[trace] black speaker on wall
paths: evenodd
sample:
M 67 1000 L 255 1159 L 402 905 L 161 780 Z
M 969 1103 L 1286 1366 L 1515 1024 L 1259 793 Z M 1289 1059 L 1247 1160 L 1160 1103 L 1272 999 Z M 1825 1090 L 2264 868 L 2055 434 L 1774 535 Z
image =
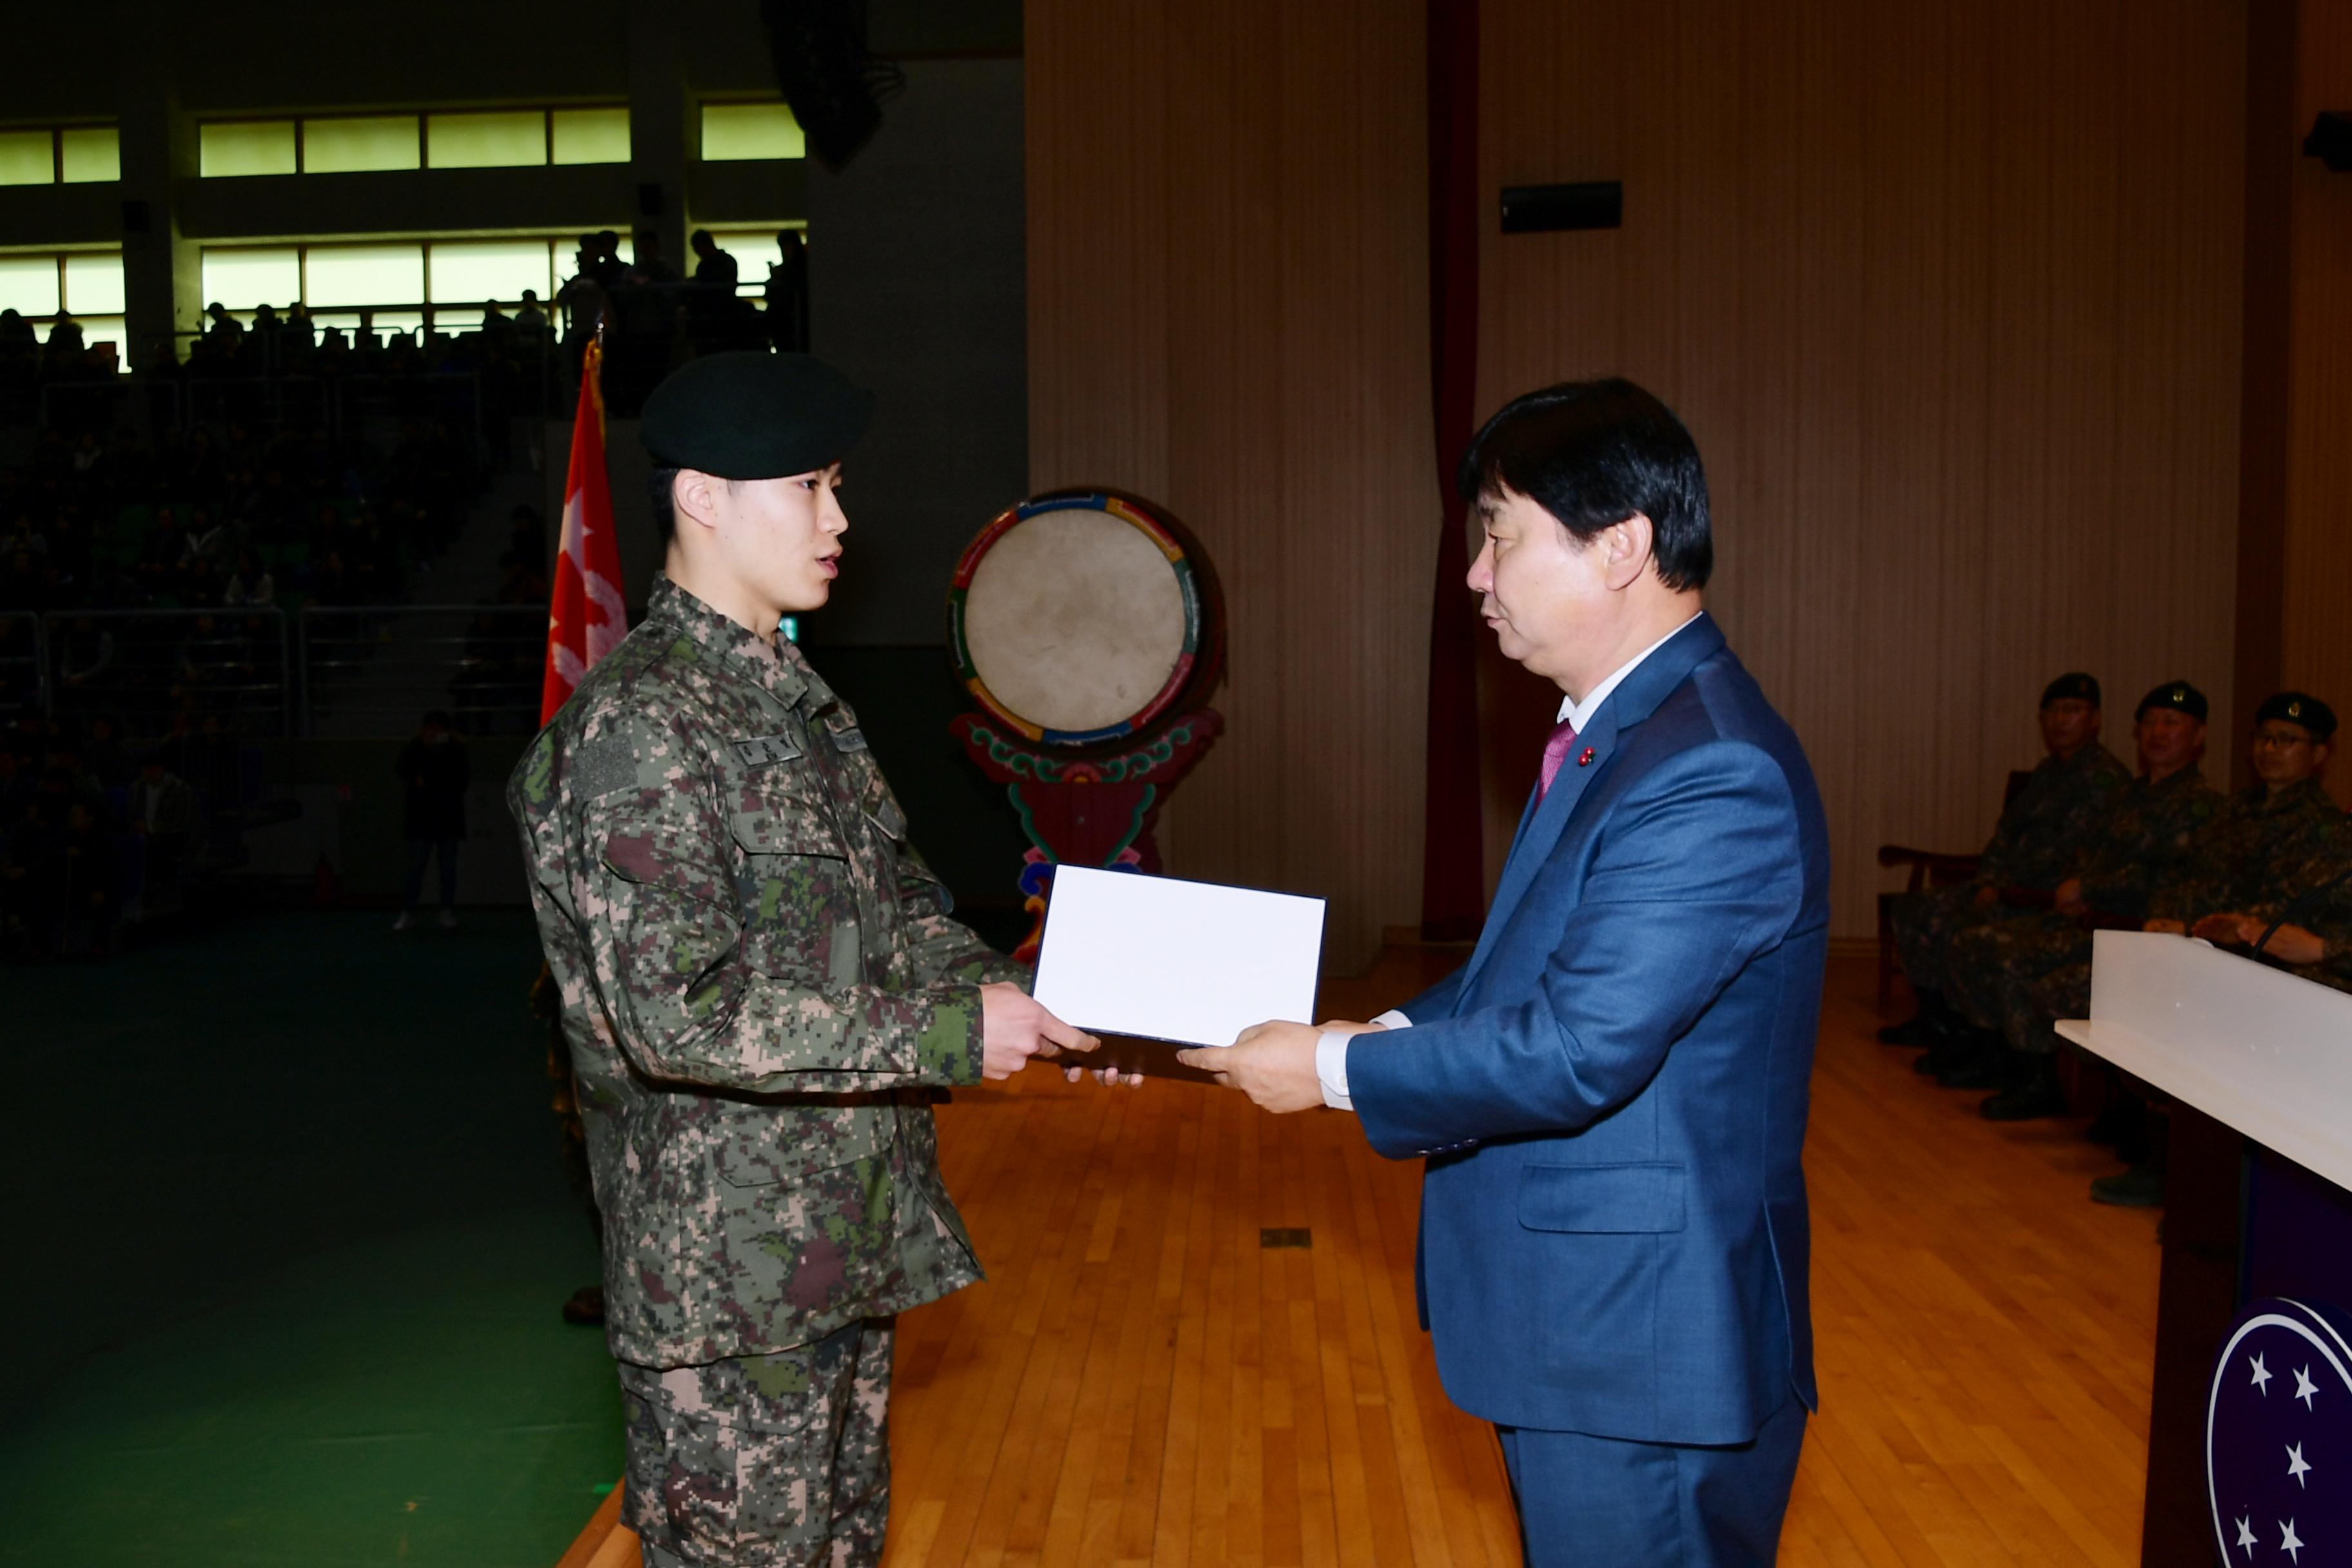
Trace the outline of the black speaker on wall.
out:
M 639 216 L 646 218 L 658 218 L 663 215 L 665 196 L 663 187 L 658 182 L 645 182 L 637 185 L 637 205 Z
M 150 232 L 150 205 L 145 200 L 125 200 L 121 205 L 121 222 L 123 234 L 127 236 L 142 236 Z
M 2341 173 L 2352 172 L 2352 113 L 2324 111 L 2317 115 L 2314 127 L 2303 143 L 2303 153 L 2321 160 L 2331 172 Z

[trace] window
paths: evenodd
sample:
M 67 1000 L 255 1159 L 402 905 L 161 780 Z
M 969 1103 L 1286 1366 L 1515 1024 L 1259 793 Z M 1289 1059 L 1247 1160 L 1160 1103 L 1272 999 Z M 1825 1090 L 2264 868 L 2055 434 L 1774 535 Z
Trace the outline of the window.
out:
M 199 126 L 199 171 L 202 177 L 238 176 L 295 174 L 298 166 L 295 121 L 276 121 L 210 122 Z
M 805 156 L 803 132 L 788 107 L 781 102 L 706 103 L 701 108 L 701 158 L 707 162 L 765 159 L 798 159 Z
M 425 327 L 448 333 L 470 331 L 479 324 L 486 301 L 495 300 L 510 315 L 525 289 L 536 291 L 542 310 L 551 310 L 554 289 L 569 272 L 576 235 L 207 247 L 199 258 L 205 297 L 246 321 L 265 302 L 282 314 L 298 300 L 309 308 L 319 329 L 359 330 L 363 311 L 378 333 Z
M 117 127 L 69 127 L 59 132 L 59 168 L 64 184 L 110 182 L 121 180 L 120 135 Z
M 124 289 L 121 256 L 118 250 L 0 255 L 0 309 L 13 309 L 34 324 L 40 339 L 45 342 L 61 311 L 71 316 L 81 328 L 86 346 L 113 345 L 118 367 L 129 368 L 129 342 L 124 318 Z
M 301 121 L 301 172 L 312 174 L 417 169 L 421 163 L 416 115 L 332 118 Z
M 631 153 L 627 108 L 605 107 L 507 110 L 204 122 L 199 127 L 201 174 L 208 177 L 444 168 L 524 167 L 627 162 Z M 0 132 L 0 184 L 10 183 L 9 170 L 33 157 L 31 151 L 16 153 Z
M 0 130 L 0 185 L 110 182 L 121 179 L 118 127 L 107 125 Z
M 425 120 L 427 161 L 434 168 L 536 166 L 549 162 L 547 117 L 543 111 L 493 112 L 428 115 Z
M 478 310 L 485 301 L 496 300 L 510 310 L 525 289 L 536 290 L 544 308 L 554 288 L 551 247 L 547 240 L 441 242 L 427 247 L 429 268 L 427 300 L 434 304 L 462 304 Z
M 629 162 L 631 148 L 628 111 L 625 107 L 552 110 L 550 115 L 551 162 L 562 165 Z

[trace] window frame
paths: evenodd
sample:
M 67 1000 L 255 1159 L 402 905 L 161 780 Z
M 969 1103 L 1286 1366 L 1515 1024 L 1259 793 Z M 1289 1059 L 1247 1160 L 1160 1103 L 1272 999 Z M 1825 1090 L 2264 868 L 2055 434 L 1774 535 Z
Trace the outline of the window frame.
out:
M 0 123 L 0 132 L 15 134 L 39 132 L 48 136 L 50 153 L 50 176 L 47 185 L 121 184 L 121 123 L 119 119 L 84 119 Z M 64 135 L 68 131 L 112 130 L 116 138 L 116 174 L 112 180 L 79 180 L 68 182 L 65 176 Z M 38 183 L 0 187 L 0 189 L 42 189 Z
M 625 101 L 600 100 L 529 104 L 441 104 L 412 110 L 358 110 L 313 114 L 278 112 L 208 115 L 198 120 L 199 142 L 205 127 L 216 124 L 288 122 L 294 130 L 295 165 L 289 175 L 198 175 L 203 178 L 303 177 L 314 173 L 307 167 L 305 127 L 311 123 L 333 121 L 408 119 L 414 121 L 419 154 L 415 167 L 382 170 L 335 171 L 339 174 L 416 173 L 459 170 L 626 166 L 635 154 L 634 121 L 630 121 L 630 157 L 601 163 L 556 163 L 554 114 L 584 110 L 618 110 L 627 116 L 630 108 Z M 541 161 L 536 163 L 436 165 L 432 161 L 430 119 L 490 113 L 537 113 L 541 122 Z M 62 174 L 62 146 L 53 132 L 53 160 Z

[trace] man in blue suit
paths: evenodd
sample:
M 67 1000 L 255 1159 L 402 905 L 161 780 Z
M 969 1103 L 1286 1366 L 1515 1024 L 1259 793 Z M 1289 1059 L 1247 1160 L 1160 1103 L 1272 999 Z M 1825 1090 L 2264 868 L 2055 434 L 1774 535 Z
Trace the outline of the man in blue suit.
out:
M 1371 1025 L 1261 1025 L 1231 1047 L 1181 1053 L 1272 1110 L 1349 1108 L 1383 1156 L 1426 1159 L 1417 1284 L 1445 1390 L 1460 1406 L 1497 1425 L 1530 1564 L 1713 1564 L 1771 1562 L 1815 1393 L 1811 1363 L 1807 1205 L 1801 1160 L 1826 946 L 1828 858 L 1822 806 L 1801 749 L 1700 605 L 1713 558 L 1705 482 L 1696 445 L 1671 410 L 1636 385 L 1616 380 L 1554 386 L 1517 399 L 1486 424 L 1460 470 L 1486 534 L 1468 579 L 1505 654 L 1559 685 L 1566 697 L 1478 944 L 1462 970 Z

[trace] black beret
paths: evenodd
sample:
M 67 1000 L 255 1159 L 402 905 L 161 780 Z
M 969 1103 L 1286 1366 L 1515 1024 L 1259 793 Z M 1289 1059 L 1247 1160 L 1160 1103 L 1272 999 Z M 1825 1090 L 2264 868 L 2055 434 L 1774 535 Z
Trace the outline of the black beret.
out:
M 2046 707 L 2059 700 L 2078 700 L 2085 701 L 2095 707 L 2102 703 L 2099 681 L 2090 674 L 2077 671 L 2064 674 L 2051 682 L 2042 695 L 2041 705 Z
M 874 395 L 853 384 L 839 370 L 808 354 L 732 352 L 698 356 L 670 374 L 646 399 L 639 437 L 656 467 L 689 468 L 727 479 L 761 479 L 807 473 L 841 459 L 864 431 L 872 413 Z
M 2164 683 L 2150 690 L 2141 700 L 2135 711 L 2135 720 L 2152 709 L 2167 709 L 2179 711 L 2203 722 L 2209 716 L 2208 700 L 2200 690 L 2186 680 L 2174 680 Z
M 2255 723 L 2282 721 L 2296 724 L 2307 730 L 2315 741 L 2326 742 L 2336 729 L 2336 719 L 2331 708 L 2321 700 L 2298 691 L 2287 690 L 2274 694 L 2263 701 L 2255 714 Z

